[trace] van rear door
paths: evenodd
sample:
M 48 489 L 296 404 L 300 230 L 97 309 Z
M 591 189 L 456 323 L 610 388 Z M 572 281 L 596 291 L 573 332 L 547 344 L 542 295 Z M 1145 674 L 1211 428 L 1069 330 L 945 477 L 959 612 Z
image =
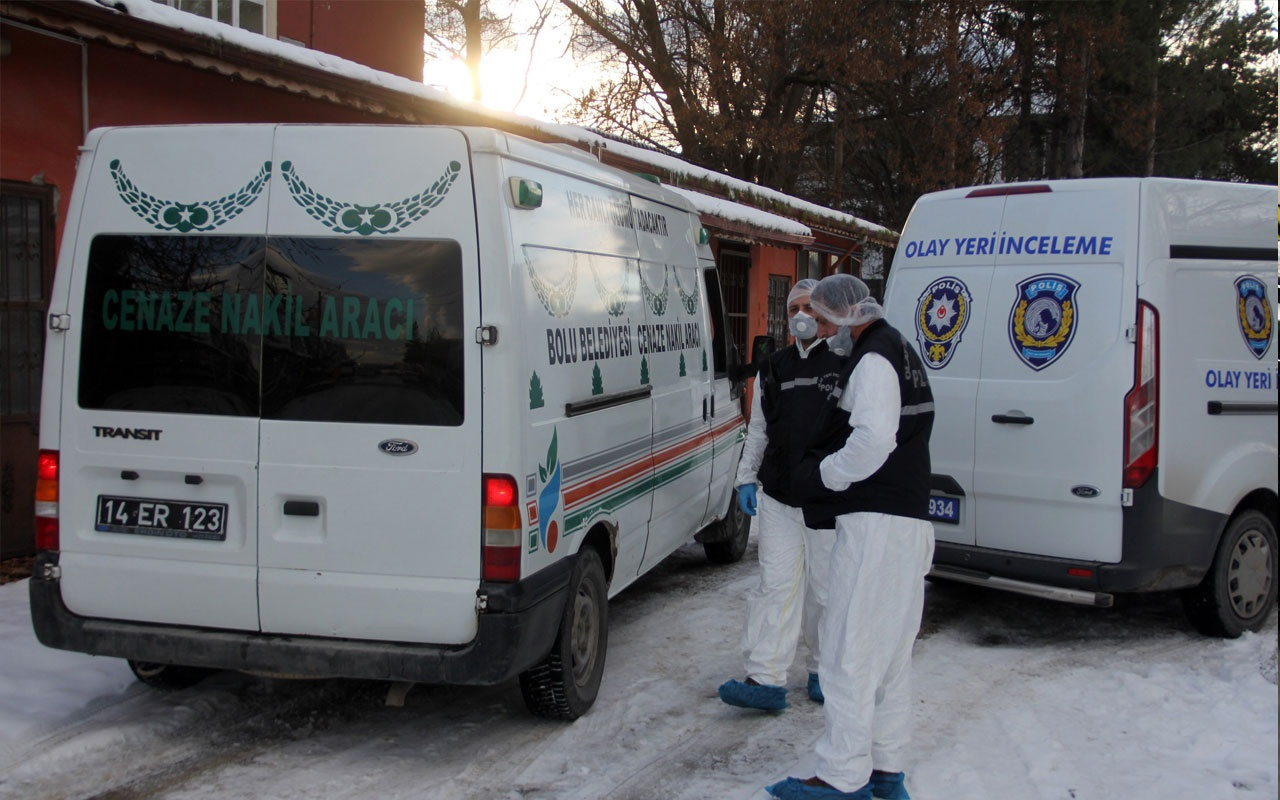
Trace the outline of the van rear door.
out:
M 273 146 L 279 175 L 272 181 L 262 296 L 262 410 L 259 485 L 259 604 L 263 632 L 441 643 L 467 643 L 476 631 L 475 595 L 480 575 L 480 353 L 473 332 L 479 323 L 477 235 L 468 145 L 460 132 L 446 129 L 280 126 Z
M 257 630 L 257 486 L 259 335 L 228 331 L 223 313 L 229 300 L 254 291 L 262 281 L 272 131 L 268 126 L 224 126 L 217 128 L 111 129 L 91 137 L 81 169 L 88 169 L 74 252 L 62 254 L 58 282 L 68 282 L 68 329 L 61 363 L 64 388 L 59 418 L 42 422 L 60 430 L 60 560 L 62 597 L 72 611 L 89 616 L 243 630 Z
M 933 474 L 930 508 L 938 541 L 969 545 L 976 544 L 973 484 L 974 465 L 975 407 L 983 355 L 985 329 L 982 323 L 994 267 L 994 254 L 988 250 L 973 253 L 964 243 L 978 231 L 998 230 L 1004 207 L 1004 197 L 967 197 L 961 190 L 924 199 L 911 213 L 895 255 L 885 304 L 890 322 L 908 338 L 913 338 L 928 374 L 935 400 L 936 414 L 930 449 Z
M 976 404 L 974 484 L 977 546 L 1072 559 L 1118 562 L 1121 558 L 1123 427 L 1124 397 L 1133 381 L 1133 347 L 1125 333 L 1134 324 L 1137 284 L 1137 185 L 1092 182 L 1088 184 L 1053 183 L 1051 192 L 1009 195 L 999 228 L 976 230 L 970 236 L 991 238 L 996 254 L 996 265 L 986 303 L 983 358 Z

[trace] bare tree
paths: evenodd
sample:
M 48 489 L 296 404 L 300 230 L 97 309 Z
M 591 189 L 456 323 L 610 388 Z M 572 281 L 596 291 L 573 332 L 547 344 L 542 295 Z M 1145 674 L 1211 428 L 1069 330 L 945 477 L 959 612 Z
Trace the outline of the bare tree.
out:
M 494 13 L 488 0 L 426 0 L 424 21 L 425 43 L 428 57 L 444 57 L 457 59 L 466 65 L 471 83 L 473 100 L 480 101 L 484 98 L 481 80 L 481 63 L 484 55 L 498 48 L 512 46 L 518 37 L 531 37 L 529 44 L 529 62 L 521 78 L 523 82 L 520 98 L 527 91 L 529 72 L 538 38 L 555 4 L 555 0 L 539 0 L 532 4 L 535 9 L 535 17 L 528 26 L 517 26 L 513 14 L 501 15 Z

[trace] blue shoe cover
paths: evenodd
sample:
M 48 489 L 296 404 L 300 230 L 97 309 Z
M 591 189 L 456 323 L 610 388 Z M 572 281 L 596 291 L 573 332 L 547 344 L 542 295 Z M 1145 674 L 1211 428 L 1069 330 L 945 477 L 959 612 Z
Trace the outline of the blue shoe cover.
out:
M 870 783 L 853 792 L 842 792 L 836 789 L 829 787 L 807 785 L 799 778 L 789 777 L 783 781 L 766 787 L 767 792 L 772 796 L 781 800 L 872 800 Z
M 818 674 L 814 673 L 809 673 L 808 677 L 807 690 L 808 695 L 811 700 L 817 703 L 824 703 L 825 699 L 821 688 Z
M 901 772 L 891 773 L 879 771 L 873 771 L 870 782 L 873 800 L 910 800 L 910 796 L 905 788 L 904 781 L 905 775 Z
M 727 704 L 739 707 L 763 710 L 782 710 L 789 707 L 786 698 L 787 691 L 783 686 L 755 685 L 732 679 L 719 686 L 718 692 L 721 699 Z

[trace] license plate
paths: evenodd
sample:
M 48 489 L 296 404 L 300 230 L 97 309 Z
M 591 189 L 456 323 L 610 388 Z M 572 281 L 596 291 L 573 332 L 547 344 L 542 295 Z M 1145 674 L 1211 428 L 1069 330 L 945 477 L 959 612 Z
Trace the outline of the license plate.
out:
M 931 520 L 944 523 L 959 524 L 961 503 L 959 498 L 936 495 L 930 495 L 928 514 Z
M 99 495 L 97 503 L 95 529 L 100 532 L 111 532 L 175 538 L 224 541 L 226 537 L 227 504 L 222 504 Z

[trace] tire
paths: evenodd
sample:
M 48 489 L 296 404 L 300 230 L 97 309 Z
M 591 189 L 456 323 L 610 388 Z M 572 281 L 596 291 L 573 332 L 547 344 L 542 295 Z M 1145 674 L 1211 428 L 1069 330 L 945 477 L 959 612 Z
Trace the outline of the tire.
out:
M 138 680 L 151 687 L 166 690 L 174 690 L 187 688 L 193 686 L 212 674 L 215 670 L 203 668 L 170 665 L 151 662 L 128 660 L 129 666 Z
M 705 553 L 709 561 L 718 564 L 729 564 L 738 562 L 742 559 L 747 549 L 750 530 L 750 518 L 741 509 L 738 504 L 736 492 L 731 492 L 729 510 L 725 517 L 715 524 L 721 529 L 716 540 L 703 543 Z
M 558 633 L 550 653 L 542 662 L 520 675 L 519 683 L 526 706 L 534 714 L 541 717 L 571 721 L 585 714 L 597 697 L 602 677 L 607 648 L 608 607 L 605 573 L 598 552 L 586 546 L 578 555 Z
M 1274 522 L 1260 511 L 1247 510 L 1232 518 L 1223 534 L 1210 569 L 1200 586 L 1185 591 L 1182 596 L 1185 613 L 1196 628 L 1206 635 L 1236 639 L 1246 630 L 1256 631 L 1262 628 L 1277 601 L 1277 535 Z

